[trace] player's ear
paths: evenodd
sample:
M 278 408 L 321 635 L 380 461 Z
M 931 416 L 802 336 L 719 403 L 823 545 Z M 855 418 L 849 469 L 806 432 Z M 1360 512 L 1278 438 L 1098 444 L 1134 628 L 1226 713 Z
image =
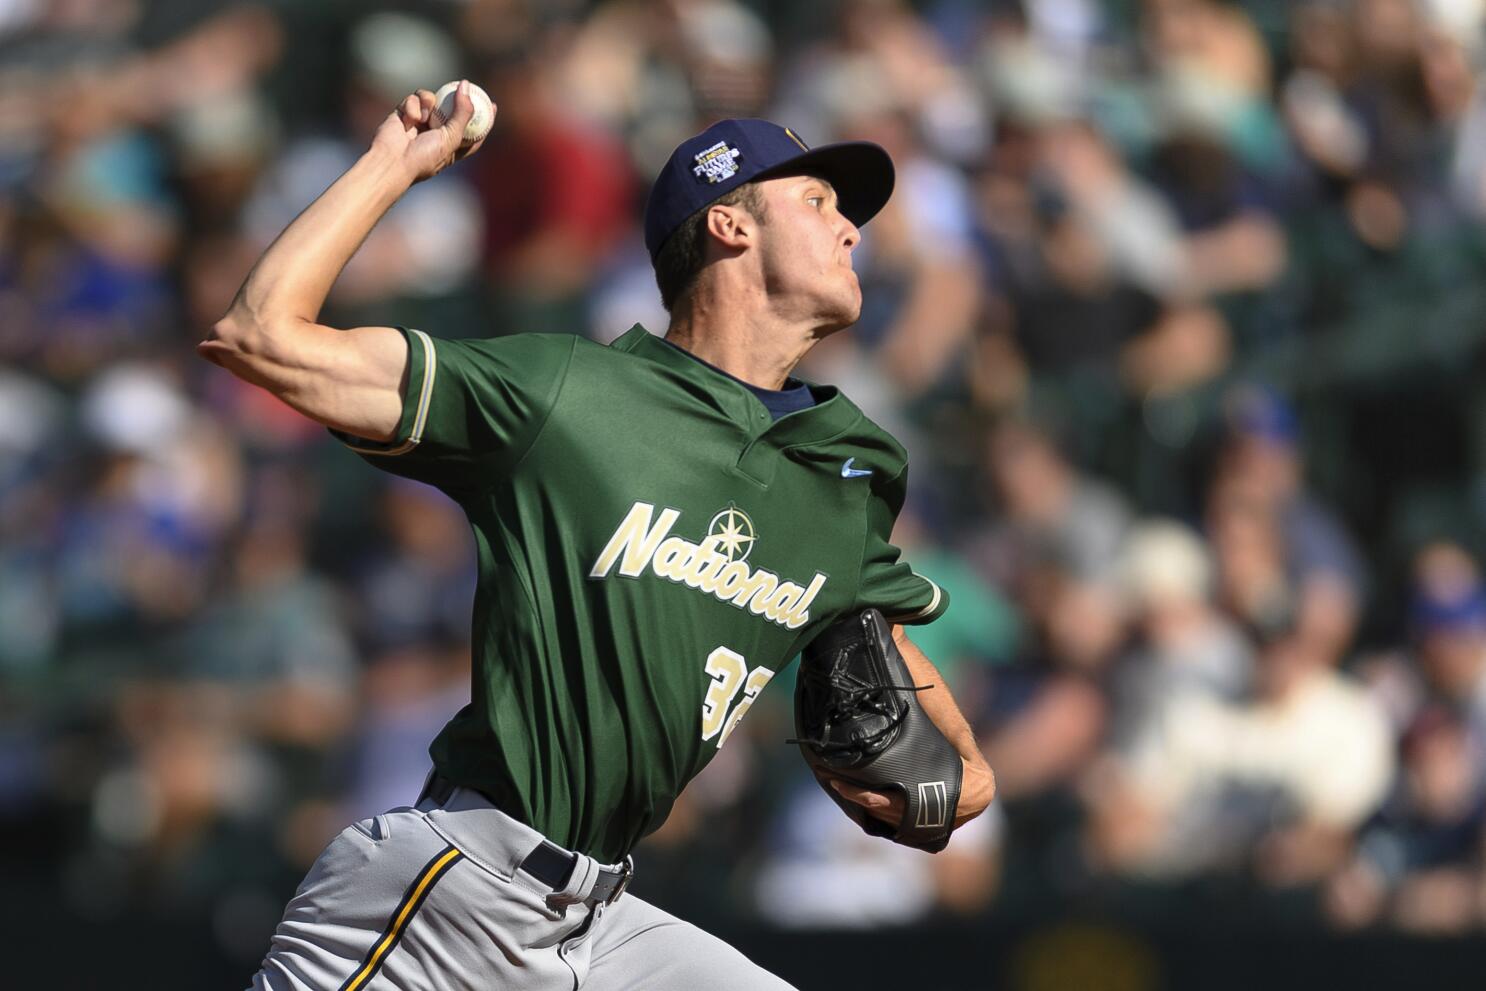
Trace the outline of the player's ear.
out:
M 741 250 L 751 244 L 756 236 L 757 224 L 752 215 L 743 207 L 736 205 L 714 204 L 708 210 L 706 221 L 707 232 L 723 247 L 735 251 Z

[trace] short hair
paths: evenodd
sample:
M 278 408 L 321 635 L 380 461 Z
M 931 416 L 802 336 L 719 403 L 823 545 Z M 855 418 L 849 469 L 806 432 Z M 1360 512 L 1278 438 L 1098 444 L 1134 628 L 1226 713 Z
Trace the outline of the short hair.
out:
M 731 190 L 689 216 L 664 243 L 654 260 L 655 277 L 664 308 L 670 313 L 678 301 L 690 290 L 700 273 L 706 260 L 706 216 L 713 205 L 741 206 L 761 222 L 765 219 L 765 205 L 757 183 L 748 182 Z

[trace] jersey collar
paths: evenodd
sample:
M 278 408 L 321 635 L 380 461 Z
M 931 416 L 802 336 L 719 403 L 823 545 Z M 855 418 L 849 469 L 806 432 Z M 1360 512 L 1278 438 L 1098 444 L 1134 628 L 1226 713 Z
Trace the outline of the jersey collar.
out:
M 743 384 L 711 368 L 651 334 L 641 324 L 637 325 L 611 343 L 610 347 L 653 361 L 690 382 L 702 387 L 711 395 L 723 401 L 730 414 L 747 426 L 750 442 L 740 458 L 740 468 L 763 481 L 752 449 L 762 446 L 755 442 L 766 439 L 770 442 L 764 448 L 802 447 L 828 440 L 843 433 L 863 416 L 834 386 L 819 386 L 809 382 L 818 400 L 815 405 L 774 421 L 760 400 Z

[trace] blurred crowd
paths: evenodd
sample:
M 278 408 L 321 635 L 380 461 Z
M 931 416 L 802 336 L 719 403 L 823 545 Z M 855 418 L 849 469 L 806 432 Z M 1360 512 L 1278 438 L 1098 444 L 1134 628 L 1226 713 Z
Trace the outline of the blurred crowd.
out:
M 945 672 L 999 777 L 1000 800 L 935 859 L 861 836 L 814 784 L 791 747 L 789 679 L 782 678 L 640 852 L 637 891 L 698 918 L 748 917 L 786 926 L 874 926 L 1105 905 L 1148 919 L 1211 918 L 1447 933 L 1486 928 L 1486 410 L 1481 409 L 1486 298 L 1486 12 L 1484 0 L 829 0 L 428 0 L 424 3 L 0 0 L 0 838 L 0 874 L 53 892 L 90 919 L 147 908 L 208 917 L 225 949 L 252 958 L 302 872 L 344 822 L 413 800 L 427 768 L 426 743 L 468 696 L 473 547 L 462 515 L 439 491 L 373 472 L 314 425 L 193 354 L 266 243 L 353 160 L 401 95 L 463 76 L 483 84 L 501 110 L 482 152 L 412 191 L 375 230 L 337 285 L 323 320 L 336 325 L 409 324 L 451 338 L 540 330 L 611 340 L 635 323 L 666 328 L 637 223 L 648 181 L 678 142 L 719 116 L 770 116 L 812 141 L 870 138 L 896 159 L 898 189 L 855 253 L 866 301 L 859 326 L 820 345 L 801 373 L 838 384 L 910 449 L 914 484 L 896 537 L 917 568 L 951 591 L 953 609 L 914 638 Z

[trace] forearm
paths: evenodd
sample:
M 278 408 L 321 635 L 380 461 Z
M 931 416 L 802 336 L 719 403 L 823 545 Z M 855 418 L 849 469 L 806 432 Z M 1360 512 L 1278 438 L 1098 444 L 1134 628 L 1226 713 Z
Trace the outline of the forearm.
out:
M 385 152 L 373 147 L 290 225 L 255 264 L 229 310 L 199 347 L 200 354 L 246 381 L 262 387 L 306 415 L 326 425 L 378 441 L 391 440 L 401 413 L 400 389 L 407 351 L 399 331 L 381 326 L 338 331 L 315 321 L 335 279 L 373 227 L 410 184 L 406 170 Z
M 915 697 L 928 716 L 967 762 L 985 763 L 972 731 L 951 695 L 943 677 L 932 662 L 908 638 L 902 626 L 894 626 L 893 637 L 916 685 L 933 687 L 916 693 Z
M 374 146 L 284 230 L 254 266 L 232 304 L 228 318 L 256 329 L 287 321 L 314 322 L 338 275 L 378 221 L 411 185 L 413 178 L 405 164 Z
M 908 638 L 902 626 L 894 626 L 893 631 L 894 640 L 916 685 L 932 686 L 915 694 L 915 698 L 935 725 L 961 756 L 964 766 L 960 797 L 956 810 L 954 827 L 958 827 L 982 813 L 996 795 L 995 778 L 976 741 L 974 734 L 950 693 L 943 677 L 934 665 Z

